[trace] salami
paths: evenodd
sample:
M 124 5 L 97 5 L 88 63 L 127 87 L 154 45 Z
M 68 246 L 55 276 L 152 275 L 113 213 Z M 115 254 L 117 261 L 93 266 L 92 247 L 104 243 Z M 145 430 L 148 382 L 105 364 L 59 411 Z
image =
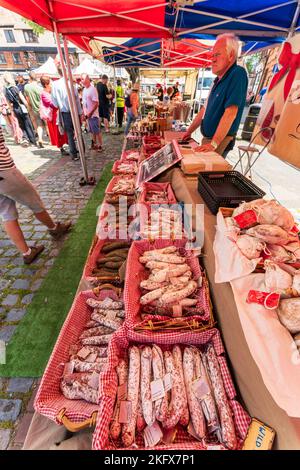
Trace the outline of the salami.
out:
M 180 421 L 179 421 L 181 425 L 186 427 L 188 425 L 189 421 L 189 411 L 188 406 L 187 395 L 185 386 L 183 368 L 182 357 L 182 353 L 180 348 L 177 344 L 175 347 L 174 345 L 172 352 L 175 366 L 178 371 L 180 379 L 180 384 L 181 392 L 183 403 L 183 411 L 180 418 Z
M 132 346 L 129 351 L 129 362 L 128 385 L 128 391 L 127 398 L 130 403 L 131 401 L 131 417 L 129 422 L 123 425 L 122 432 L 122 440 L 125 447 L 128 447 L 132 445 L 135 439 L 135 433 L 137 417 L 137 410 L 139 393 L 140 377 L 140 354 L 139 350 L 136 346 Z
M 121 326 L 123 322 L 119 320 L 113 320 L 105 317 L 94 312 L 92 315 L 92 318 L 96 320 L 99 324 L 99 325 L 116 331 Z
M 201 406 L 198 401 L 193 391 L 192 386 L 193 381 L 195 377 L 194 374 L 194 360 L 193 349 L 187 346 L 184 351 L 183 358 L 183 365 L 184 377 L 189 407 L 192 423 L 196 433 L 201 439 L 205 437 L 205 421 Z
M 209 370 L 209 373 L 216 401 L 220 419 L 222 431 L 222 439 L 225 446 L 229 449 L 233 450 L 237 447 L 237 442 L 231 408 L 228 401 L 225 389 L 223 383 L 221 372 L 218 360 L 214 350 L 212 346 L 209 346 L 206 353 L 206 357 Z
M 163 306 L 172 303 L 179 301 L 187 297 L 193 293 L 197 288 L 197 284 L 195 281 L 191 280 L 192 281 L 189 281 L 188 285 L 182 289 L 178 290 L 176 290 L 175 286 L 173 291 L 168 291 L 162 294 L 159 301 L 159 305 Z
M 153 378 L 154 380 L 163 379 L 165 374 L 164 359 L 162 351 L 157 345 L 154 345 L 152 349 L 152 356 Z M 155 416 L 157 420 L 162 421 L 166 419 L 168 411 L 168 397 L 167 392 L 164 398 L 159 399 L 154 402 Z
M 119 416 L 119 410 L 120 404 L 118 400 L 118 398 L 115 405 L 115 409 L 113 418 L 112 422 L 110 426 L 110 434 L 113 440 L 117 440 L 119 437 L 121 433 L 121 429 L 122 425 L 120 424 L 118 420 Z M 128 376 L 128 366 L 125 360 L 121 359 L 118 364 L 116 368 L 116 370 L 118 378 L 118 384 L 119 386 L 123 385 L 127 382 Z
M 93 308 L 101 309 L 106 310 L 108 309 L 119 310 L 123 309 L 123 302 L 119 301 L 115 301 L 108 297 L 105 300 L 101 301 L 96 300 L 91 298 L 87 299 L 86 303 Z
M 150 426 L 154 423 L 155 419 L 155 414 L 152 401 L 150 384 L 151 380 L 152 356 L 152 352 L 151 347 L 147 346 L 142 349 L 141 356 L 141 401 L 143 414 L 146 424 Z
M 82 339 L 82 344 L 85 345 L 99 345 L 99 346 L 103 345 L 108 344 L 112 336 L 112 334 L 107 334 L 105 335 L 97 336 L 93 336 L 86 338 Z
M 98 404 L 98 391 L 86 384 L 79 380 L 71 379 L 67 378 L 62 379 L 60 387 L 63 394 L 67 399 L 75 400 L 82 399 L 91 403 Z
M 89 337 L 94 336 L 98 336 L 110 334 L 112 333 L 112 330 L 109 328 L 102 326 L 95 326 L 97 327 L 90 328 L 86 330 L 85 329 L 81 335 L 80 334 L 80 339 L 88 338 Z
M 99 358 L 97 362 L 92 362 L 82 361 L 78 359 L 75 359 L 72 361 L 74 366 L 74 370 L 77 372 L 83 372 L 94 371 L 99 372 L 101 371 L 103 367 L 107 362 L 107 358 Z
M 174 428 L 179 421 L 184 411 L 184 405 L 183 390 L 184 386 L 181 382 L 181 379 L 178 367 L 175 366 L 175 362 L 172 354 L 169 350 L 164 352 L 164 357 L 166 372 L 170 374 L 172 378 L 171 400 L 169 406 L 167 416 L 162 424 L 164 428 L 169 429 Z
M 140 433 L 145 429 L 146 425 L 145 419 L 144 419 L 142 407 L 141 400 L 141 394 L 139 394 L 138 406 L 137 411 L 137 419 L 136 428 L 139 433 Z
M 213 395 L 212 390 L 211 384 L 204 365 L 202 361 L 200 353 L 198 349 L 194 348 L 193 350 L 194 356 L 195 371 L 195 375 L 196 379 L 201 379 L 203 385 L 206 389 L 206 393 L 204 395 L 200 400 L 201 406 L 204 414 L 207 421 L 208 427 L 212 432 L 218 431 L 220 428 L 217 410 Z

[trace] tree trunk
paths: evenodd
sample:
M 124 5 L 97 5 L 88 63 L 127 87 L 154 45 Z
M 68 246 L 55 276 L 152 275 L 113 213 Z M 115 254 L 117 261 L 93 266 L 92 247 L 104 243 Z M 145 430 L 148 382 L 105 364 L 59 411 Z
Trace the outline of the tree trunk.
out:
M 132 82 L 132 86 L 136 82 L 139 76 L 139 68 L 137 67 L 130 67 L 126 68 L 126 70 L 128 73 L 130 77 L 130 81 Z

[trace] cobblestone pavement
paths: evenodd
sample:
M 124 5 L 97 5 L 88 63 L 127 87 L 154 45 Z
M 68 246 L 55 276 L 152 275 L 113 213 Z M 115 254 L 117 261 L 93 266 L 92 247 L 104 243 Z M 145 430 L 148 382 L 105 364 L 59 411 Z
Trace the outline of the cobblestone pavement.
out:
M 28 209 L 19 207 L 21 227 L 29 244 L 40 242 L 45 245 L 45 249 L 41 256 L 31 265 L 24 265 L 22 258 L 14 246 L 7 237 L 0 225 L 0 339 L 8 343 L 22 318 L 35 293 L 39 288 L 63 245 L 64 240 L 54 241 L 50 238 L 46 228 L 37 221 Z M 6 138 L 7 142 L 17 165 L 35 185 L 47 208 L 55 220 L 71 220 L 75 223 L 81 211 L 85 206 L 93 190 L 92 186 L 79 187 L 79 181 L 82 175 L 80 162 L 74 162 L 68 157 L 61 157 L 60 152 L 54 147 L 48 146 L 44 149 L 26 149 L 15 145 L 11 138 Z M 33 403 L 39 380 L 28 378 L 13 378 L 9 379 L 0 377 L 0 450 L 8 449 L 14 450 L 22 448 L 30 422 L 34 412 Z M 98 154 L 93 151 L 89 152 L 87 158 L 89 176 L 95 176 L 97 182 L 105 164 L 120 157 L 123 140 L 122 135 L 104 134 L 104 151 Z M 90 146 L 90 141 L 85 137 L 86 145 Z

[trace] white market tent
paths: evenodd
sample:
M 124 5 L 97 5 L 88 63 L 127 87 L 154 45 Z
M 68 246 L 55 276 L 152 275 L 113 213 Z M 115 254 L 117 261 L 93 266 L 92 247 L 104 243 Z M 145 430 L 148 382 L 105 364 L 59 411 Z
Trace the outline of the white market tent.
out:
M 50 77 L 51 78 L 59 78 L 58 71 L 57 73 L 57 68 L 55 64 L 54 59 L 51 57 L 49 57 L 46 62 L 36 69 L 33 70 L 35 73 L 37 77 L 41 77 L 42 75 L 46 75 Z

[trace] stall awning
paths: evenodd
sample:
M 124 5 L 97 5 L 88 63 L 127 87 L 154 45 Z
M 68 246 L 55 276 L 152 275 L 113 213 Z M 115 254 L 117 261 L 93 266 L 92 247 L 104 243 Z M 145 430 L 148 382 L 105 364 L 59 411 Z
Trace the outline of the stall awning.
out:
M 247 42 L 274 44 L 274 40 L 282 41 L 287 37 L 290 31 L 300 31 L 300 24 L 299 15 L 300 5 L 298 0 L 230 0 L 194 0 L 193 5 L 184 5 L 180 2 L 169 0 L 126 0 L 66 0 L 0 0 L 0 5 L 9 9 L 49 29 L 53 29 L 53 19 L 57 25 L 58 32 L 67 35 L 73 43 L 87 51 L 91 52 L 89 41 L 97 37 L 110 37 L 150 39 L 159 41 L 163 39 L 211 39 L 223 32 L 233 31 L 243 40 Z M 157 57 L 152 57 L 154 62 L 158 61 Z

